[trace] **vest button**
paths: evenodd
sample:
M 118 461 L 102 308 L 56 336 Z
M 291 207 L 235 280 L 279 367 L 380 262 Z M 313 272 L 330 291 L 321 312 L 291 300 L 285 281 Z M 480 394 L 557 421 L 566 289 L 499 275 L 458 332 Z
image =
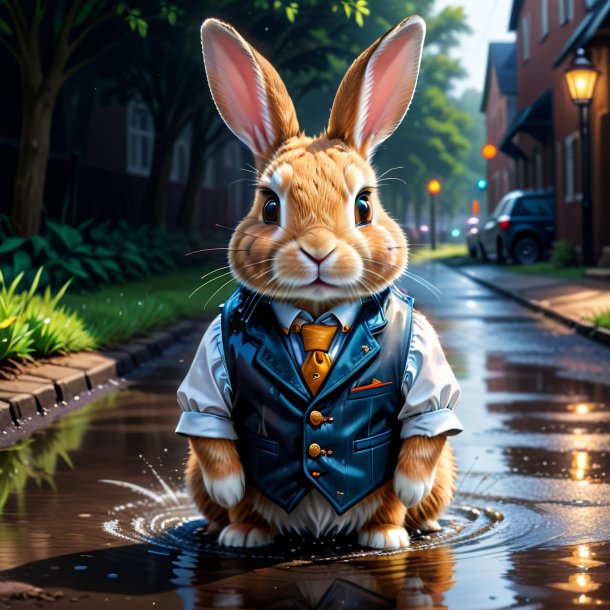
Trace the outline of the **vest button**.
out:
M 320 446 L 316 443 L 313 443 L 309 445 L 308 451 L 309 455 L 313 458 L 317 458 L 320 454 L 321 450 Z
M 310 413 L 309 418 L 310 423 L 314 426 L 318 426 L 323 422 L 324 418 L 321 412 L 315 410 Z

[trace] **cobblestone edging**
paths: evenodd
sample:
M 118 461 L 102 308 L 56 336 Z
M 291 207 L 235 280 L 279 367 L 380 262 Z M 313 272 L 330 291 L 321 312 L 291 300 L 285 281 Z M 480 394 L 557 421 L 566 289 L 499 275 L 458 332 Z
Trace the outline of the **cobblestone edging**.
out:
M 142 365 L 165 353 L 179 342 L 200 334 L 204 319 L 183 321 L 174 325 L 134 339 L 129 343 L 114 350 L 72 353 L 62 356 L 53 357 L 32 364 L 14 379 L 9 381 L 0 379 L 0 448 L 8 446 L 63 415 L 79 404 L 84 404 L 104 391 L 122 385 L 123 377 Z
M 592 323 L 562 313 L 556 309 L 545 305 L 536 300 L 527 298 L 517 292 L 502 287 L 484 278 L 468 272 L 457 266 L 445 263 L 450 268 L 478 283 L 504 296 L 513 300 L 530 309 L 538 312 L 567 326 L 582 335 L 597 342 L 610 346 L 610 330 L 597 326 Z

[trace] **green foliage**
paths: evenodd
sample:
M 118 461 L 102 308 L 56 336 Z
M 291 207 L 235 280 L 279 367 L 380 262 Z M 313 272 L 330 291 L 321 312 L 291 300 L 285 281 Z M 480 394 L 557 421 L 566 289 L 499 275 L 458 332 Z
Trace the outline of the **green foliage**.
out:
M 170 232 L 145 225 L 135 228 L 123 220 L 113 225 L 108 221 L 99 223 L 89 220 L 76 228 L 68 225 L 47 221 L 42 234 L 26 238 L 12 237 L 7 234 L 8 227 L 0 223 L 0 270 L 8 283 L 23 273 L 25 285 L 31 285 L 39 268 L 44 267 L 38 283 L 39 287 L 58 287 L 71 280 L 74 288 L 91 290 L 106 285 L 137 279 L 177 268 L 190 262 L 186 254 L 201 247 L 201 240 L 182 233 Z
M 588 319 L 595 324 L 604 328 L 610 329 L 610 310 L 605 310 L 591 316 Z
M 553 268 L 558 269 L 563 269 L 576 266 L 577 264 L 577 260 L 576 251 L 573 245 L 563 240 L 559 240 L 553 243 L 552 250 L 550 258 L 550 262 Z
M 33 355 L 45 356 L 62 351 L 76 351 L 93 348 L 95 344 L 92 336 L 85 328 L 82 321 L 78 316 L 59 305 L 70 283 L 66 283 L 55 295 L 48 286 L 40 296 L 36 294 L 43 271 L 41 267 L 36 274 L 29 290 L 18 292 L 24 273 L 20 274 L 8 285 L 0 272 L 0 362 L 11 359 L 28 359 Z

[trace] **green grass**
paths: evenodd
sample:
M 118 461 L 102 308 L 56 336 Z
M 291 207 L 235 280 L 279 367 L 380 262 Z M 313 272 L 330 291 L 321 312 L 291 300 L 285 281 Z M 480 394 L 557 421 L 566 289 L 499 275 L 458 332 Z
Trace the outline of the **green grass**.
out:
M 194 294 L 190 296 L 201 284 L 225 271 L 209 275 L 203 282 L 201 278 L 219 266 L 204 266 L 174 272 L 118 286 L 109 287 L 96 292 L 77 295 L 66 295 L 64 301 L 67 307 L 82 319 L 87 329 L 92 336 L 96 347 L 115 345 L 158 326 L 163 326 L 184 318 L 207 315 L 214 316 L 218 311 L 218 307 L 231 293 L 235 288 L 234 281 L 221 288 L 231 277 L 221 277 L 216 281 L 212 281 Z M 218 294 L 212 294 L 219 288 Z
M 441 260 L 459 257 L 467 257 L 468 255 L 467 247 L 465 243 L 458 243 L 456 244 L 438 244 L 437 249 L 433 250 L 428 246 L 415 246 L 410 249 L 410 257 L 413 263 L 422 262 L 428 260 Z
M 552 263 L 548 261 L 543 261 L 527 265 L 502 265 L 500 268 L 507 271 L 528 275 L 533 275 L 567 280 L 580 279 L 584 273 L 585 267 L 573 267 L 557 268 L 553 267 Z
M 607 310 L 593 315 L 586 319 L 592 322 L 598 326 L 605 328 L 610 329 L 610 310 Z
M 17 278 L 8 286 L 0 280 L 0 364 L 13 360 L 26 360 L 36 356 L 47 356 L 51 354 L 113 346 L 155 328 L 189 317 L 216 314 L 219 306 L 236 287 L 229 276 L 220 276 L 225 270 L 209 273 L 220 266 L 209 265 L 169 273 L 88 293 L 71 294 L 66 286 L 54 294 L 48 288 L 41 294 L 36 293 L 36 282 L 28 291 L 18 291 L 21 278 Z M 210 281 L 192 296 L 195 289 L 208 281 Z

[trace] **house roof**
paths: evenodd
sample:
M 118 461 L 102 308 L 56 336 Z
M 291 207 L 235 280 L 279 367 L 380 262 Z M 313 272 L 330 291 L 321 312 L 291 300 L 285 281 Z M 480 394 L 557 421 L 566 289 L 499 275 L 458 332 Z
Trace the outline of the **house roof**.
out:
M 509 25 L 509 31 L 516 31 L 518 22 L 519 15 L 524 2 L 524 0 L 513 0 L 513 3 L 510 16 Z
M 516 42 L 491 42 L 489 46 L 488 58 L 484 88 L 481 104 L 481 112 L 485 112 L 489 90 L 491 82 L 492 68 L 496 73 L 500 90 L 503 95 L 512 95 L 516 94 L 517 85 L 516 76 Z
M 549 89 L 543 94 L 536 101 L 523 109 L 517 116 L 508 129 L 499 147 L 501 151 L 510 156 L 516 157 L 516 147 L 512 140 L 518 132 L 523 132 L 528 133 L 533 137 L 539 139 L 544 136 L 548 129 L 552 127 L 552 93 Z
M 586 45 L 601 27 L 608 27 L 610 24 L 610 0 L 605 0 L 598 3 L 592 11 L 588 13 L 571 35 L 563 49 L 553 65 L 554 68 L 558 67 L 565 59 L 568 55 L 577 49 Z

